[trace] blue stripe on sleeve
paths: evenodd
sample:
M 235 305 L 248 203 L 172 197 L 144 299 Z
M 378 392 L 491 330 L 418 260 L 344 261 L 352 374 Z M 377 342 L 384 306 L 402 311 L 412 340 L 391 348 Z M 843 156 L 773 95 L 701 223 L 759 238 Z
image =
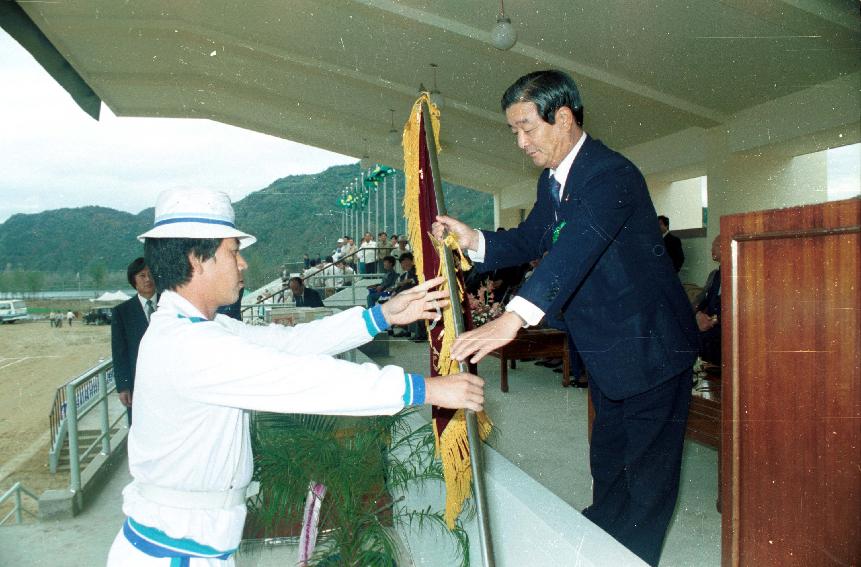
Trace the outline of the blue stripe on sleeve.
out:
M 389 326 L 382 312 L 382 306 L 376 304 L 373 308 L 363 311 L 363 318 L 368 332 L 372 337 L 377 335 L 379 333 L 388 330 Z
M 425 401 L 425 381 L 423 375 L 415 374 L 405 373 L 405 389 L 403 397 L 404 403 L 405 406 L 414 405 L 422 405 Z
M 418 374 L 412 374 L 413 382 L 413 405 L 421 405 L 425 403 L 426 393 L 425 380 L 423 376 Z
M 389 330 L 390 325 L 386 320 L 383 314 L 381 305 L 378 304 L 370 309 L 372 316 L 376 324 L 379 328 L 381 332 Z

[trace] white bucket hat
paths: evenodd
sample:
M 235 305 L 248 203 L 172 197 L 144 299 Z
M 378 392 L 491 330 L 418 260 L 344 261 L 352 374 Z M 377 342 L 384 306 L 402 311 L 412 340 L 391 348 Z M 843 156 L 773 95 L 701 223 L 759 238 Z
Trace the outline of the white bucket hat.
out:
M 256 237 L 235 229 L 235 217 L 229 196 L 222 192 L 203 189 L 174 189 L 163 191 L 157 198 L 153 228 L 137 238 L 142 242 L 147 238 L 237 238 L 240 242 L 240 250 L 256 242 Z

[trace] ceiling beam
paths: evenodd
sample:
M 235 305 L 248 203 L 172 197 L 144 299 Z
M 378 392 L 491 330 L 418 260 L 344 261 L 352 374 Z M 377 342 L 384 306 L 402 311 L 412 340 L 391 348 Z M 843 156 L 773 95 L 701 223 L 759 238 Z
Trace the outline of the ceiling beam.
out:
M 545 62 L 550 66 L 571 70 L 579 74 L 615 87 L 717 123 L 725 122 L 729 116 L 716 110 L 699 105 L 675 96 L 613 74 L 601 69 L 518 42 L 510 51 L 526 57 Z M 474 27 L 427 11 L 405 6 L 394 0 L 353 0 L 354 2 L 405 18 L 424 25 L 440 29 L 482 43 L 491 44 L 489 31 Z

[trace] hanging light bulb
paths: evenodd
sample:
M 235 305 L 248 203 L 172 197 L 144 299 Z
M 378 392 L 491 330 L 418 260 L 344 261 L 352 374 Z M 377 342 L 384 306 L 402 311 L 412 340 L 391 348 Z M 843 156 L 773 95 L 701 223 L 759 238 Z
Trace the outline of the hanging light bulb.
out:
M 491 32 L 491 41 L 494 47 L 500 50 L 507 50 L 514 46 L 517 40 L 517 33 L 511 22 L 510 18 L 505 16 L 504 9 L 503 0 L 500 0 L 500 11 L 497 17 L 497 22 Z
M 433 87 L 429 94 L 432 102 L 436 105 L 439 110 L 442 110 L 444 107 L 444 99 L 441 93 L 437 88 L 437 69 L 438 65 L 434 63 L 430 63 L 430 65 L 433 69 Z
M 391 127 L 386 137 L 388 143 L 393 146 L 399 146 L 402 138 L 400 132 L 395 128 L 394 121 L 394 109 L 390 109 L 391 117 Z

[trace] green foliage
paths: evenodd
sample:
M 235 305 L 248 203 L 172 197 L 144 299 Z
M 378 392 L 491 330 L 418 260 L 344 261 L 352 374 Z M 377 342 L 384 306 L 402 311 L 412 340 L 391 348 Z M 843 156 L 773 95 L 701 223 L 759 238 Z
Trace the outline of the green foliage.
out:
M 400 522 L 418 530 L 429 529 L 452 534 L 458 545 L 463 566 L 468 564 L 468 538 L 461 526 L 449 533 L 442 513 L 431 509 L 407 510 L 391 501 L 391 490 L 404 488 L 411 483 L 442 479 L 442 468 L 434 458 L 434 442 L 430 424 L 412 431 L 404 418 L 413 410 L 406 410 L 394 416 L 353 418 L 303 415 L 257 414 L 252 433 L 256 478 L 261 481 L 261 496 L 250 510 L 250 521 L 263 527 L 266 537 L 273 536 L 277 526 L 300 527 L 310 481 L 323 483 L 327 488 L 320 515 L 320 532 L 312 564 L 347 566 L 394 566 L 398 549 L 390 528 L 391 522 Z
M 88 269 L 88 272 L 96 288 L 101 288 L 107 276 L 107 267 L 103 261 L 99 260 L 90 265 Z
M 124 270 L 131 260 L 143 254 L 142 245 L 135 237 L 151 227 L 154 212 L 152 208 L 133 214 L 102 207 L 92 207 L 58 209 L 35 214 L 16 214 L 0 225 L 0 269 L 85 273 L 94 262 L 102 262 L 108 270 Z M 275 277 L 284 262 L 300 262 L 303 254 L 327 256 L 334 248 L 336 239 L 342 235 L 342 209 L 337 202 L 343 188 L 361 175 L 358 164 L 335 166 L 316 174 L 290 176 L 276 180 L 267 187 L 250 194 L 235 204 L 237 226 L 259 238 L 258 243 L 248 249 L 266 269 L 258 275 L 267 281 Z M 492 228 L 492 197 L 459 186 L 443 183 L 449 212 L 474 226 Z M 402 204 L 405 179 L 400 171 L 387 178 L 387 184 L 398 183 L 398 232 L 403 232 Z M 393 232 L 392 193 L 389 188 L 387 227 L 378 227 Z M 382 226 L 383 215 L 381 210 L 378 220 Z M 380 194 L 380 207 L 384 203 Z

